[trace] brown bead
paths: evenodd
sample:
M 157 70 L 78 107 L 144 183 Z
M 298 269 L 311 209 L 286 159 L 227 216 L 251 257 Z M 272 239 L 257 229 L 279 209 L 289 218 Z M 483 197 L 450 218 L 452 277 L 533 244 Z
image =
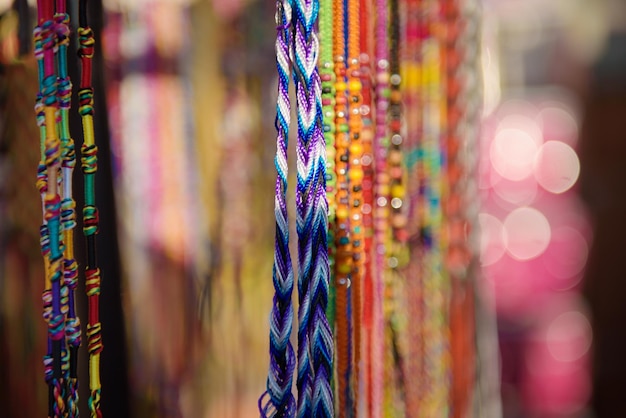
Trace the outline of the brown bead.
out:
M 402 154 L 400 151 L 396 150 L 391 150 L 388 155 L 388 161 L 389 163 L 394 165 L 398 165 L 402 163 Z

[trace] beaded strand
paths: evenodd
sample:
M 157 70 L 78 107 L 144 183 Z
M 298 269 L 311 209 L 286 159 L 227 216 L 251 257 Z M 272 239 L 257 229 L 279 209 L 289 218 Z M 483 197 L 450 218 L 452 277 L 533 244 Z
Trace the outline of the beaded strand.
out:
M 397 269 L 401 260 L 398 259 L 400 249 L 407 239 L 406 229 L 407 223 L 404 208 L 405 190 L 403 176 L 403 156 L 402 149 L 403 139 L 401 130 L 402 126 L 402 103 L 401 80 L 399 58 L 400 41 L 398 0 L 390 0 L 390 9 L 391 13 L 390 20 L 390 80 L 389 125 L 391 140 L 387 158 L 390 178 L 391 217 L 392 235 L 394 243 L 390 264 L 391 269 Z
M 386 389 L 385 410 L 388 414 L 405 415 L 405 391 L 404 362 L 405 356 L 402 344 L 403 328 L 401 317 L 402 309 L 400 297 L 403 293 L 404 280 L 402 269 L 408 258 L 406 251 L 406 218 L 403 212 L 404 189 L 403 180 L 403 154 L 401 148 L 403 140 L 401 133 L 402 121 L 402 110 L 400 85 L 401 81 L 399 60 L 400 38 L 400 17 L 398 0 L 389 0 L 389 23 L 388 27 L 389 47 L 390 94 L 389 98 L 388 119 L 390 142 L 387 157 L 387 166 L 390 185 L 389 190 L 390 220 L 391 232 L 388 236 L 386 273 L 385 278 L 385 311 L 386 341 L 387 345 L 385 354 L 388 358 L 386 362 Z
M 403 142 L 407 177 L 407 235 L 410 258 L 405 269 L 406 285 L 407 312 L 409 318 L 421 318 L 423 314 L 421 301 L 423 297 L 422 289 L 424 247 L 421 226 L 424 201 L 423 197 L 424 183 L 421 154 L 422 128 L 422 73 L 421 41 L 424 19 L 423 0 L 405 0 L 406 24 L 404 30 L 403 64 L 402 69 L 404 114 L 406 122 L 406 136 Z M 406 394 L 406 411 L 408 417 L 420 417 L 421 397 L 423 393 L 423 348 L 422 329 L 423 321 L 409 321 L 406 330 L 408 343 L 405 367 L 405 376 L 412 376 L 413 382 L 405 386 Z
M 358 404 L 364 404 L 367 416 L 372 416 L 373 405 L 372 392 L 372 366 L 373 358 L 372 354 L 373 332 L 372 324 L 373 318 L 373 275 L 374 261 L 372 256 L 373 236 L 373 218 L 372 209 L 374 201 L 373 185 L 374 179 L 373 144 L 372 97 L 372 86 L 370 56 L 370 45 L 371 29 L 369 23 L 369 15 L 371 7 L 371 2 L 367 0 L 360 0 L 360 75 L 362 91 L 362 99 L 360 111 L 362 120 L 361 139 L 363 151 L 361 162 L 363 169 L 362 194 L 362 220 L 364 240 L 363 247 L 363 270 L 362 279 L 363 283 L 362 308 L 362 318 L 363 336 L 360 342 L 364 351 L 361 357 L 363 365 L 359 374 L 359 389 L 363 390 L 365 401 Z
M 336 155 L 335 148 L 335 80 L 333 57 L 333 0 L 320 0 L 319 25 L 320 49 L 320 75 L 322 86 L 323 131 L 326 145 L 326 192 L 329 208 L 328 216 L 329 224 L 328 244 L 330 279 L 330 288 L 328 310 L 327 314 L 329 323 L 334 335 L 335 319 L 335 285 L 334 281 L 335 275 L 335 224 L 337 177 L 335 166 Z
M 94 107 L 92 80 L 92 62 L 95 42 L 92 29 L 88 26 L 87 17 L 87 0 L 79 1 L 78 54 L 81 60 L 82 69 L 80 87 L 78 94 L 79 100 L 79 108 L 83 129 L 83 143 L 81 147 L 81 163 L 84 179 L 85 204 L 83 208 L 83 231 L 86 241 L 86 252 L 87 256 L 85 269 L 86 283 L 86 293 L 88 297 L 88 320 L 87 329 L 89 364 L 89 378 L 90 396 L 88 401 L 91 418 L 102 418 L 101 406 L 100 356 L 103 348 L 101 334 L 101 325 L 99 317 L 99 300 L 101 281 L 101 273 L 98 265 L 96 253 L 96 237 L 98 233 L 98 211 L 95 199 L 95 175 L 97 171 L 97 156 L 98 148 L 95 141 L 94 127 L 93 123 Z
M 387 30 L 388 24 L 388 4 L 386 0 L 376 0 L 375 14 L 376 18 L 375 43 L 376 76 L 375 99 L 375 120 L 374 153 L 375 175 L 374 191 L 375 205 L 373 212 L 375 267 L 373 279 L 374 296 L 372 305 L 373 311 L 373 328 L 372 355 L 374 359 L 372 366 L 372 404 L 379 406 L 383 405 L 384 377 L 387 359 L 384 355 L 385 326 L 384 322 L 383 301 L 385 266 L 387 254 L 386 246 L 389 229 L 389 176 L 387 170 L 387 150 L 388 146 L 387 115 L 389 104 L 389 66 L 388 55 L 389 51 Z M 378 417 L 383 411 L 375 409 L 373 416 Z
M 348 311 L 353 260 L 350 236 L 350 195 L 348 174 L 350 157 L 349 152 L 350 141 L 348 119 L 348 105 L 345 56 L 346 45 L 345 38 L 345 17 L 344 0 L 333 0 L 333 47 L 335 78 L 335 125 L 336 129 L 335 140 L 335 167 L 337 176 L 336 215 L 336 268 L 335 277 L 336 299 L 336 332 L 337 356 L 336 360 L 338 400 L 337 411 L 339 417 L 345 417 L 351 410 L 353 397 L 351 379 L 352 358 L 351 341 L 351 317 Z
M 449 0 L 444 4 L 445 34 L 445 71 L 447 91 L 447 129 L 446 133 L 448 190 L 444 206 L 445 210 L 447 230 L 446 269 L 450 272 L 452 287 L 450 306 L 450 348 L 452 360 L 451 402 L 455 418 L 465 416 L 471 408 L 475 363 L 466 360 L 475 357 L 474 283 L 470 269 L 473 256 L 469 241 L 472 228 L 477 216 L 470 203 L 474 197 L 476 188 L 473 170 L 476 165 L 475 153 L 480 115 L 480 97 L 476 87 L 478 63 L 476 50 L 472 50 L 478 43 L 475 16 L 476 5 L 469 2 L 462 3 L 457 0 Z
M 424 63 L 424 113 L 424 136 L 423 141 L 424 163 L 424 174 L 427 182 L 424 230 L 426 235 L 427 245 L 424 261 L 425 266 L 423 302 L 424 310 L 424 378 L 425 382 L 422 406 L 424 414 L 429 415 L 440 413 L 448 414 L 450 366 L 448 316 L 449 278 L 444 268 L 443 251 L 445 245 L 442 234 L 443 227 L 442 196 L 444 190 L 443 167 L 443 156 L 445 144 L 442 140 L 442 129 L 445 123 L 445 101 L 442 81 L 442 52 L 440 40 L 441 13 L 439 0 L 429 0 L 427 5 L 429 14 L 428 39 L 424 41 L 423 57 Z
M 354 388 L 351 416 L 356 416 L 356 410 L 359 400 L 359 391 L 361 351 L 362 297 L 362 286 L 364 263 L 364 238 L 362 218 L 362 203 L 363 199 L 362 184 L 364 175 L 361 163 L 363 149 L 361 136 L 362 126 L 361 110 L 362 100 L 362 86 L 360 76 L 360 11 L 360 0 L 348 0 L 348 61 L 349 65 L 347 70 L 348 86 L 347 90 L 349 103 L 348 115 L 350 144 L 349 149 L 348 176 L 349 180 L 350 232 L 353 262 L 351 276 L 351 298 L 353 333 L 352 341 L 353 353 L 353 374 L 351 382 Z

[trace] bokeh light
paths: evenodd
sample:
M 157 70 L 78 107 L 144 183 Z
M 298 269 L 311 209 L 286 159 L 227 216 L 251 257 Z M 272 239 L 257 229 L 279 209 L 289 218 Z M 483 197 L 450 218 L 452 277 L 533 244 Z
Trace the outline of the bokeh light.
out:
M 531 175 L 533 171 L 534 160 L 540 143 L 527 130 L 516 128 L 506 128 L 498 130 L 490 149 L 490 159 L 493 166 L 497 173 L 503 177 L 510 180 L 521 180 Z
M 558 194 L 567 191 L 574 185 L 578 178 L 580 173 L 580 162 L 576 153 L 572 147 L 562 142 L 556 141 L 548 141 L 542 145 L 537 154 L 534 171 L 534 175 L 538 183 L 546 190 L 552 193 Z
M 549 351 L 556 360 L 563 362 L 572 362 L 579 359 L 589 351 L 592 339 L 591 326 L 588 320 L 582 312 L 578 311 L 569 311 L 562 314 L 552 321 L 548 329 L 546 337 L 547 345 Z
M 480 246 L 480 260 L 482 265 L 485 266 L 490 265 L 496 262 L 502 257 L 506 250 L 505 245 L 505 231 L 502 222 L 494 216 L 486 213 L 481 213 L 479 216 L 479 225 L 481 233 Z
M 582 272 L 586 264 L 589 248 L 587 241 L 580 231 L 569 226 L 563 226 L 554 229 L 552 232 L 552 240 L 546 252 L 546 256 L 543 261 L 547 271 L 555 278 L 558 285 L 556 289 L 568 288 L 578 283 L 582 277 Z
M 504 221 L 506 250 L 512 257 L 518 260 L 528 260 L 536 257 L 543 253 L 549 244 L 551 236 L 551 232 L 550 225 L 544 214 L 536 209 L 529 207 L 521 207 L 511 212 Z

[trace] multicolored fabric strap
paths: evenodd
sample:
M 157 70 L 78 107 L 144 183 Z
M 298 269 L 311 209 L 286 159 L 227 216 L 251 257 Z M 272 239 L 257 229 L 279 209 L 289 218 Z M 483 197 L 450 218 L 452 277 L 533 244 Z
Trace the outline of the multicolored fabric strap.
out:
M 38 0 L 38 26 L 34 33 L 36 48 L 35 54 L 39 62 L 40 78 L 40 93 L 36 107 L 38 121 L 42 130 L 42 162 L 38 171 L 37 186 L 43 198 L 44 224 L 41 229 L 42 252 L 45 258 L 46 276 L 43 298 L 44 306 L 44 318 L 48 325 L 48 352 L 44 358 L 45 376 L 49 386 L 49 407 L 48 416 L 53 417 L 66 416 L 67 391 L 64 386 L 64 375 L 68 362 L 65 344 L 65 326 L 68 295 L 63 276 L 64 263 L 62 234 L 60 189 L 62 185 L 62 146 L 57 127 L 58 102 L 57 55 L 59 51 L 57 28 L 55 18 L 55 3 L 50 0 Z
M 56 0 L 56 12 L 54 16 L 58 47 L 57 56 L 58 86 L 57 94 L 60 114 L 58 130 L 62 147 L 62 162 L 61 219 L 63 234 L 64 247 L 62 300 L 65 317 L 65 339 L 62 350 L 63 364 L 63 375 L 65 387 L 64 398 L 68 417 L 78 417 L 78 389 L 77 362 L 78 351 L 81 341 L 81 333 L 80 322 L 76 314 L 74 299 L 77 285 L 78 266 L 74 256 L 74 235 L 73 231 L 76 225 L 75 202 L 72 195 L 72 181 L 74 168 L 76 163 L 74 141 L 70 136 L 69 127 L 69 112 L 71 104 L 72 85 L 68 76 L 67 61 L 67 51 L 70 39 L 69 14 L 67 13 L 66 0 Z
M 99 315 L 99 301 L 101 281 L 101 275 L 96 255 L 96 239 L 98 232 L 98 211 L 95 198 L 95 175 L 97 171 L 97 155 L 98 149 L 94 132 L 93 118 L 94 114 L 94 105 L 92 81 L 92 63 L 95 42 L 93 32 L 87 21 L 87 0 L 82 0 L 79 4 L 79 20 L 78 37 L 79 45 L 78 54 L 81 60 L 82 71 L 79 94 L 79 112 L 81 116 L 84 137 L 81 149 L 81 162 L 84 179 L 83 233 L 86 239 L 86 252 L 87 256 L 85 269 L 86 283 L 86 291 L 88 298 L 88 319 L 87 330 L 89 361 L 89 380 L 90 394 L 89 401 L 90 417 L 95 418 L 102 418 L 101 405 L 100 357 L 103 348 Z

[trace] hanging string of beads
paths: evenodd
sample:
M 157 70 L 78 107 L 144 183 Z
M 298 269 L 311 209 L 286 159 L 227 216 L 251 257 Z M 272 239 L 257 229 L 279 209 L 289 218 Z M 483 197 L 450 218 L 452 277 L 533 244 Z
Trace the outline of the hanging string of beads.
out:
M 336 212 L 336 232 L 335 236 L 336 258 L 335 284 L 336 304 L 336 330 L 335 334 L 337 350 L 336 364 L 337 368 L 337 412 L 340 417 L 346 416 L 352 409 L 353 394 L 352 389 L 352 317 L 350 311 L 351 274 L 353 261 L 352 254 L 352 244 L 350 238 L 350 189 L 348 176 L 350 156 L 350 143 L 348 119 L 349 113 L 347 90 L 348 90 L 346 68 L 346 15 L 345 4 L 343 0 L 333 0 L 333 47 L 335 78 L 335 125 L 336 129 L 335 142 L 335 166 L 337 179 Z
M 476 162 L 477 138 L 480 114 L 480 96 L 476 85 L 478 64 L 476 10 L 476 3 L 447 0 L 443 5 L 445 28 L 445 67 L 447 108 L 446 155 L 447 167 L 446 173 L 448 188 L 444 205 L 447 230 L 446 270 L 450 272 L 451 287 L 450 316 L 450 349 L 452 360 L 451 402 L 455 418 L 463 416 L 471 409 L 472 381 L 475 374 L 475 364 L 465 360 L 475 357 L 474 296 L 474 282 L 472 276 L 471 226 L 476 222 L 476 205 L 471 204 L 476 191 L 473 172 Z
M 329 227 L 328 240 L 329 267 L 330 275 L 329 281 L 330 287 L 328 309 L 328 321 L 334 334 L 335 317 L 335 224 L 337 177 L 335 167 L 336 154 L 335 149 L 335 78 L 333 58 L 333 29 L 332 0 L 320 0 L 319 21 L 320 55 L 320 75 L 322 86 L 323 129 L 326 146 L 326 193 L 329 207 L 328 218 Z
M 362 337 L 356 342 L 362 346 L 363 353 L 360 357 L 362 366 L 359 371 L 358 388 L 363 391 L 364 401 L 357 404 L 363 404 L 368 417 L 372 415 L 372 369 L 373 357 L 372 353 L 373 335 L 373 294 L 374 290 L 373 279 L 374 260 L 372 256 L 373 236 L 373 216 L 372 209 L 374 202 L 373 184 L 374 178 L 373 147 L 372 94 L 372 78 L 370 60 L 370 45 L 371 31 L 370 22 L 371 2 L 367 0 L 360 0 L 359 18 L 360 22 L 360 74 L 362 98 L 360 111 L 362 122 L 361 133 L 362 153 L 361 164 L 363 168 L 362 193 L 362 207 L 361 211 L 363 234 L 362 310 Z
M 423 220 L 424 194 L 423 195 L 425 181 L 422 168 L 423 162 L 421 150 L 423 116 L 422 111 L 422 73 L 421 40 L 425 14 L 423 8 L 425 3 L 421 0 L 405 0 L 406 15 L 404 31 L 404 46 L 402 54 L 402 95 L 406 128 L 406 133 L 403 143 L 403 150 L 406 169 L 407 188 L 405 201 L 407 217 L 407 244 L 410 257 L 404 271 L 406 282 L 405 286 L 407 317 L 412 318 L 422 318 L 422 301 L 423 255 L 423 237 L 421 233 L 421 224 Z M 406 330 L 408 343 L 404 374 L 414 379 L 412 383 L 405 385 L 407 417 L 419 416 L 423 377 L 423 356 L 422 321 L 411 320 L 407 324 Z
M 389 63 L 388 59 L 389 49 L 387 28 L 389 12 L 387 0 L 376 0 L 375 11 L 374 51 L 376 72 L 375 87 L 375 116 L 374 161 L 375 169 L 374 190 L 375 206 L 373 210 L 373 216 L 374 236 L 373 245 L 375 267 L 373 271 L 373 285 L 374 289 L 373 310 L 373 336 L 372 340 L 373 362 L 373 367 L 371 379 L 372 385 L 372 402 L 378 410 L 374 412 L 374 416 L 378 416 L 382 411 L 383 398 L 385 385 L 384 372 L 390 365 L 386 363 L 389 357 L 384 354 L 385 327 L 383 305 L 385 267 L 387 255 L 387 244 L 389 229 L 389 177 L 387 169 L 388 131 L 387 121 L 389 78 Z
M 363 151 L 361 135 L 362 127 L 361 107 L 362 103 L 362 86 L 360 76 L 360 15 L 360 0 L 348 0 L 348 45 L 347 92 L 349 103 L 348 111 L 349 135 L 350 140 L 348 165 L 349 169 L 348 177 L 349 181 L 350 234 L 352 249 L 351 294 L 353 363 L 352 383 L 354 390 L 352 409 L 352 416 L 356 416 L 356 409 L 359 401 L 358 392 L 358 385 L 360 378 L 361 344 L 362 304 L 362 286 L 364 263 L 364 238 L 362 216 L 362 203 L 363 199 L 362 186 L 364 174 L 361 162 Z
M 394 365 L 387 368 L 387 393 L 385 410 L 394 415 L 405 415 L 406 380 L 404 373 L 405 350 L 402 339 L 406 321 L 401 300 L 405 283 L 403 269 L 408 257 L 406 253 L 406 219 L 403 202 L 405 197 L 404 186 L 403 154 L 402 149 L 403 139 L 401 130 L 402 126 L 402 117 L 400 61 L 400 17 L 398 0 L 389 0 L 389 24 L 388 28 L 389 48 L 390 94 L 389 98 L 388 121 L 390 141 L 387 158 L 387 167 L 390 181 L 389 196 L 391 232 L 388 237 L 389 242 L 387 246 L 388 256 L 386 268 L 388 269 L 385 279 L 385 319 L 387 348 L 386 355 L 391 357 L 387 364 Z
M 424 228 L 426 245 L 424 259 L 425 264 L 423 301 L 424 311 L 424 370 L 425 390 L 422 396 L 422 408 L 425 414 L 448 413 L 449 409 L 450 362 L 448 321 L 449 277 L 444 268 L 444 249 L 442 196 L 445 185 L 444 179 L 442 130 L 445 126 L 445 101 L 442 70 L 441 23 L 441 2 L 433 0 L 428 0 L 427 11 L 429 17 L 427 37 L 423 45 L 424 75 L 424 135 L 423 142 L 424 164 L 424 175 L 427 183 Z
M 99 317 L 99 300 L 101 280 L 101 275 L 96 255 L 96 237 L 98 233 L 98 211 L 95 199 L 95 175 L 97 171 L 97 158 L 98 148 L 95 141 L 94 127 L 93 123 L 94 107 L 92 80 L 92 63 L 95 42 L 92 30 L 87 22 L 87 0 L 80 0 L 79 5 L 79 20 L 78 37 L 79 45 L 78 54 L 81 60 L 82 73 L 79 93 L 79 107 L 83 128 L 83 143 L 81 147 L 81 160 L 84 182 L 83 233 L 86 239 L 86 253 L 87 257 L 85 269 L 86 283 L 86 291 L 88 298 L 88 315 L 87 334 L 88 342 L 90 389 L 89 405 L 91 417 L 102 417 L 101 406 L 100 357 L 103 348 L 101 336 L 101 325 Z

